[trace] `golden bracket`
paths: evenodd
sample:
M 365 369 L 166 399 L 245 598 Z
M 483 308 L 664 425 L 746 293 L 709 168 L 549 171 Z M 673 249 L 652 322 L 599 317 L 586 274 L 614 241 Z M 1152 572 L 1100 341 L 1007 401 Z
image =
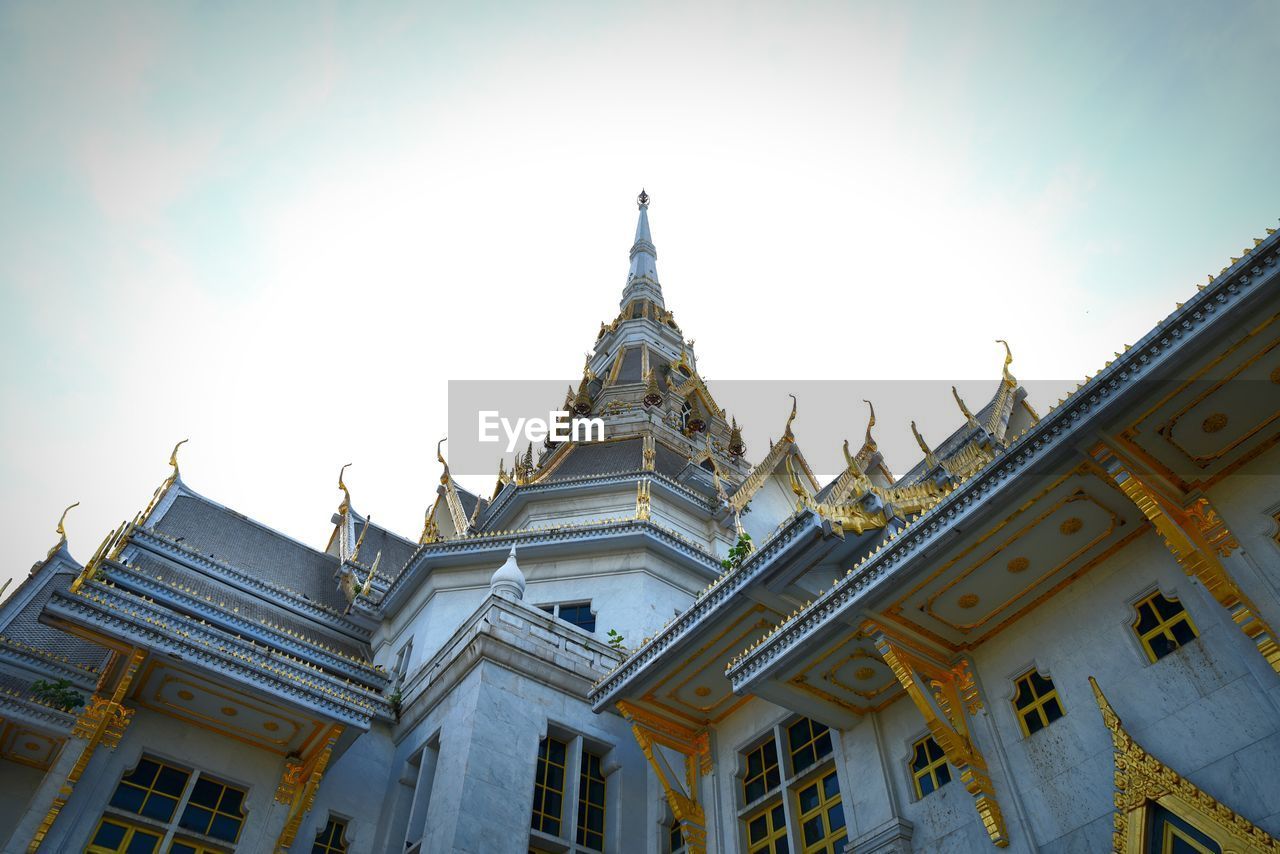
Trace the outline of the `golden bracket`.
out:
M 1137 472 L 1137 467 L 1120 457 L 1109 446 L 1099 445 L 1093 450 L 1093 458 L 1103 472 L 1132 502 L 1150 522 L 1187 575 L 1197 578 L 1227 612 L 1246 637 L 1250 639 L 1273 670 L 1280 674 L 1280 648 L 1275 633 L 1231 575 L 1223 561 L 1239 548 L 1239 543 L 1206 497 L 1199 497 L 1184 507 L 1150 486 Z
M 632 732 L 658 778 L 687 846 L 689 854 L 706 854 L 706 814 L 698 798 L 699 774 L 710 774 L 713 768 L 708 731 L 695 730 L 657 715 L 626 701 L 619 701 L 616 706 L 625 719 L 632 724 Z M 683 756 L 683 770 L 672 767 L 658 751 L 657 746 L 669 748 Z
M 875 640 L 877 649 L 925 720 L 931 735 L 957 770 L 963 785 L 974 799 L 974 805 L 993 844 L 998 847 L 1008 847 L 1009 841 L 1004 820 L 984 758 L 971 738 L 967 718 L 982 708 L 968 661 L 948 666 L 881 634 Z

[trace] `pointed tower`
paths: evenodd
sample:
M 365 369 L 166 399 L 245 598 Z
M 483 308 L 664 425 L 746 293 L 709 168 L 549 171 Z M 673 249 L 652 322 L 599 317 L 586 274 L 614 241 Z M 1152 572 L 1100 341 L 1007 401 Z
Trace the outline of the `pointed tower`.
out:
M 634 242 L 630 252 L 630 268 L 627 282 L 619 308 L 624 309 L 636 299 L 647 299 L 661 310 L 665 308 L 661 289 L 656 268 L 656 249 L 653 243 L 647 214 L 650 198 L 643 189 L 637 198 L 639 213 Z

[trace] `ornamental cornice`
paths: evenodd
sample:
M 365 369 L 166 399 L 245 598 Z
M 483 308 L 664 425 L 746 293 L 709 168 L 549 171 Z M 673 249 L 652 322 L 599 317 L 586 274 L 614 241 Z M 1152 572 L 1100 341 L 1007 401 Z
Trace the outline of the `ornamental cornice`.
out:
M 148 550 L 193 568 L 198 568 L 228 583 L 265 594 L 273 604 L 290 608 L 302 615 L 325 623 L 339 631 L 352 635 L 366 644 L 372 635 L 371 631 L 343 617 L 333 609 L 325 607 L 286 587 L 269 583 L 254 575 L 244 572 L 230 564 L 196 553 L 163 534 L 148 528 L 136 527 L 131 531 L 130 542 L 140 545 L 139 540 L 145 542 Z
M 590 691 L 588 700 L 596 711 L 603 709 L 623 686 L 663 654 L 665 650 L 692 632 L 766 568 L 802 534 L 820 531 L 823 527 L 822 520 L 810 510 L 803 510 L 792 516 L 778 531 L 739 566 L 726 572 L 701 594 L 692 606 L 639 648 Z
M 29 697 L 24 696 L 8 688 L 0 688 L 0 719 L 19 721 L 35 727 L 68 733 L 76 720 L 76 716 L 53 707 L 42 704 Z
M 725 671 L 736 694 L 749 690 L 750 683 L 777 663 L 788 652 L 827 625 L 870 588 L 878 585 L 892 572 L 899 571 L 919 553 L 1009 485 L 1022 472 L 1082 432 L 1097 413 L 1199 336 L 1213 319 L 1256 289 L 1263 277 L 1274 274 L 1280 255 L 1274 251 L 1279 240 L 1274 233 L 1255 251 L 1239 261 L 1184 304 L 1091 379 L 1083 383 L 1068 398 L 930 510 L 908 524 L 885 547 L 866 558 L 795 618 L 786 620 L 745 653 L 734 659 Z
M 92 690 L 97 680 L 97 673 L 90 669 L 74 665 L 60 657 L 0 634 L 0 658 L 11 662 L 25 669 L 56 678 L 65 679 L 78 687 Z
M 442 540 L 420 546 L 379 604 L 382 608 L 407 585 L 409 576 L 418 574 L 425 558 L 471 552 L 479 553 L 508 548 L 512 545 L 524 546 L 608 538 L 620 535 L 640 533 L 651 537 L 706 568 L 709 573 L 719 570 L 719 562 L 715 557 L 687 538 L 651 520 L 642 520 L 629 517 L 588 523 L 509 531 L 505 530 L 477 533 L 454 539 Z
M 126 584 L 132 588 L 141 588 L 140 594 L 162 603 L 173 603 L 195 612 L 202 618 L 224 622 L 244 634 L 257 636 L 267 645 L 289 650 L 297 655 L 313 658 L 317 665 L 337 671 L 349 678 L 377 683 L 383 686 L 389 681 L 387 674 L 369 663 L 353 660 L 304 636 L 284 633 L 269 623 L 255 623 L 228 609 L 189 594 L 178 588 L 149 577 L 139 568 L 115 561 L 106 561 L 103 565 L 108 577 L 118 584 Z
M 110 635 L 127 639 L 136 645 L 178 653 L 187 661 L 197 661 L 207 667 L 257 687 L 268 689 L 310 706 L 317 707 L 346 721 L 366 726 L 374 715 L 389 717 L 389 709 L 381 697 L 360 686 L 341 683 L 321 671 L 307 669 L 306 663 L 194 622 L 185 622 L 179 627 L 171 615 L 134 596 L 121 595 L 117 589 L 95 581 L 84 584 L 76 595 L 56 591 L 46 607 L 63 618 L 93 626 Z

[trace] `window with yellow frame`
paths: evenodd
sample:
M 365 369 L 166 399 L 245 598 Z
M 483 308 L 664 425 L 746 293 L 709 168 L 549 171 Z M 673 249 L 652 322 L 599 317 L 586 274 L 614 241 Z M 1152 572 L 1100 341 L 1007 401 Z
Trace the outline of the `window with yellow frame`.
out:
M 917 798 L 922 798 L 951 781 L 951 772 L 944 753 L 936 741 L 929 735 L 913 744 L 910 769 Z
M 803 852 L 807 854 L 833 854 L 844 850 L 847 834 L 838 778 L 833 761 L 833 734 L 823 723 L 807 718 L 799 718 L 774 728 L 765 739 L 743 752 L 742 801 L 744 809 L 741 815 L 748 854 L 779 854 L 783 852 Z M 788 816 L 795 825 L 788 827 Z
M 181 829 L 235 845 L 245 821 L 244 803 L 247 791 L 206 776 L 202 771 L 191 771 L 144 754 L 134 768 L 123 774 L 108 803 L 108 807 L 85 850 L 92 853 L 123 852 L 130 854 L 154 854 L 174 829 Z M 180 837 L 170 840 L 167 854 L 220 854 L 221 850 L 196 840 Z M 137 815 L 146 821 L 131 821 L 128 814 Z
M 577 844 L 594 851 L 603 851 L 604 844 L 606 780 L 601 770 L 601 758 L 597 755 L 584 751 L 581 758 L 577 832 L 576 840 Z
M 312 854 L 347 854 L 347 845 L 345 838 L 347 823 L 340 819 L 330 816 L 326 824 L 317 835 L 312 848 Z
M 566 764 L 567 746 L 565 742 L 548 735 L 540 745 L 537 760 L 531 828 L 557 837 L 561 830 Z
M 775 803 L 764 807 L 745 819 L 748 854 L 786 854 L 789 850 L 784 806 L 780 803 Z
M 1150 662 L 1154 663 L 1198 637 L 1198 631 L 1180 600 L 1166 597 L 1157 590 L 1134 605 L 1135 617 L 1132 627 Z
M 803 854 L 842 854 L 847 836 L 843 809 L 836 770 L 834 768 L 818 779 L 801 787 L 797 793 L 797 801 Z
M 1062 717 L 1064 713 L 1057 691 L 1051 678 L 1041 674 L 1033 668 L 1015 680 L 1015 694 L 1013 703 L 1019 724 L 1024 736 L 1030 736 Z

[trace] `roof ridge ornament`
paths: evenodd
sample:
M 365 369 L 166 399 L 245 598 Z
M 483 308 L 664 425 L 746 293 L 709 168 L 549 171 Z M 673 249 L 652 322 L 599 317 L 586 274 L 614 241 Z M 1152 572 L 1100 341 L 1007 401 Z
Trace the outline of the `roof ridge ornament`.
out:
M 647 208 L 650 201 L 650 198 L 643 186 L 641 191 L 637 197 L 637 203 L 640 208 Z
M 189 441 L 189 437 L 176 443 L 171 453 L 169 464 L 174 469 L 173 476 L 175 477 L 179 476 L 178 450 L 181 446 Z
M 1008 342 L 1002 339 L 996 339 L 996 343 L 1003 344 L 1006 351 L 1006 356 L 1003 367 L 1003 381 L 1011 386 L 1017 385 L 1016 379 L 1011 373 L 1010 368 L 1013 358 Z
M 961 397 L 958 393 L 957 387 L 954 384 L 951 388 L 954 398 L 966 420 L 967 425 L 971 428 L 976 428 L 980 427 L 978 422 Z
M 794 441 L 794 435 L 792 431 L 792 424 L 797 414 L 798 404 L 797 397 L 793 394 L 787 395 L 792 398 L 793 405 L 784 427 L 783 438 L 789 441 Z
M 344 481 L 344 474 L 346 469 L 352 465 L 352 463 L 346 463 L 340 469 L 337 487 L 342 491 L 344 496 L 338 511 L 340 515 L 348 512 L 351 507 L 351 496 L 349 490 Z

